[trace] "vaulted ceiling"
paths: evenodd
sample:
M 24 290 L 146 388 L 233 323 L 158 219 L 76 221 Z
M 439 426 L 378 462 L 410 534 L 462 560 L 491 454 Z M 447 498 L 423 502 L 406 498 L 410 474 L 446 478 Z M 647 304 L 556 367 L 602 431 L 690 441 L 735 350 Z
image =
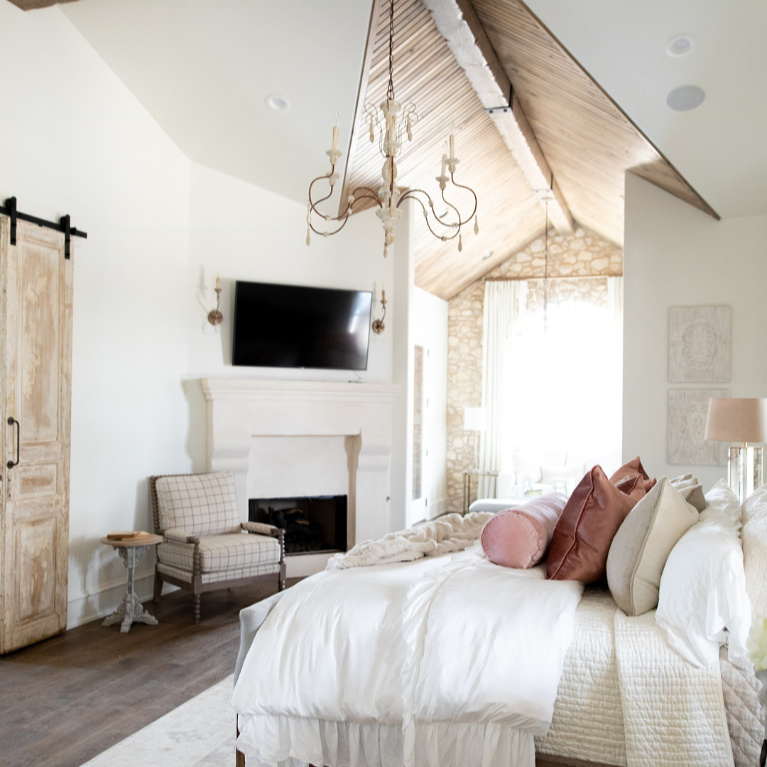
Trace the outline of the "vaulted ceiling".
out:
M 547 207 L 557 202 L 567 214 L 562 228 L 572 230 L 573 221 L 620 245 L 623 238 L 623 192 L 625 171 L 632 171 L 712 215 L 716 214 L 520 0 L 398 0 L 395 6 L 394 39 L 394 81 L 398 92 L 417 104 L 419 115 L 412 140 L 402 150 L 398 180 L 404 186 L 434 190 L 449 124 L 455 125 L 460 163 L 455 179 L 472 187 L 479 197 L 480 234 L 464 236 L 461 252 L 455 240 L 440 243 L 423 224 L 417 228 L 415 280 L 418 286 L 443 298 L 451 297 L 541 235 L 547 222 Z M 388 79 L 388 2 L 379 2 L 369 44 L 372 60 L 360 104 L 376 105 L 385 98 Z M 377 145 L 365 140 L 364 110 L 359 107 L 348 170 L 347 189 L 380 184 L 381 157 Z M 525 146 L 509 146 L 505 136 L 518 125 L 529 126 L 525 139 L 539 152 L 538 162 L 547 169 L 538 183 L 523 171 Z M 471 82 L 461 61 L 478 61 L 492 76 L 496 92 L 485 98 L 486 89 Z M 462 52 L 461 36 L 475 45 L 476 51 Z M 558 192 L 558 200 L 544 201 L 549 190 Z M 475 44 L 485 33 L 485 44 Z
M 480 234 L 463 236 L 463 249 L 434 239 L 421 224 L 416 233 L 416 284 L 447 299 L 542 234 L 547 216 L 558 231 L 581 224 L 614 242 L 622 242 L 624 173 L 631 170 L 712 216 L 767 214 L 767 152 L 759 130 L 767 121 L 767 105 L 760 97 L 767 71 L 767 5 L 749 0 L 673 0 L 657 5 L 635 0 L 395 0 L 394 79 L 398 99 L 415 102 L 419 118 L 399 160 L 399 184 L 434 192 L 444 143 L 452 122 L 460 164 L 455 177 L 478 193 Z M 341 124 L 346 188 L 378 182 L 382 162 L 376 146 L 367 143 L 363 105 L 381 102 L 388 78 L 387 1 L 373 0 L 77 0 L 60 8 L 189 158 L 305 204 L 308 181 L 323 172 L 335 114 Z M 692 112 L 672 112 L 664 102 L 669 89 L 685 83 L 704 86 L 707 99 Z M 696 46 L 689 56 L 671 60 L 663 47 L 677 33 L 689 33 Z M 288 112 L 272 113 L 263 102 L 272 93 L 293 102 Z M 9 0 L 19 7 L 49 6 L 53 0 Z

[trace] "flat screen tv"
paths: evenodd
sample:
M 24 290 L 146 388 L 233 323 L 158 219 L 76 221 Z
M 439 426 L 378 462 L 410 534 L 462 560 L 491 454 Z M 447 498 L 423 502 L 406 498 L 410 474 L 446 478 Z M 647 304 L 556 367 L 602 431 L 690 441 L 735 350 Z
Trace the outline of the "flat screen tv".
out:
M 372 295 L 370 291 L 362 291 L 252 282 L 236 281 L 232 365 L 243 366 L 353 370 L 367 370 Z

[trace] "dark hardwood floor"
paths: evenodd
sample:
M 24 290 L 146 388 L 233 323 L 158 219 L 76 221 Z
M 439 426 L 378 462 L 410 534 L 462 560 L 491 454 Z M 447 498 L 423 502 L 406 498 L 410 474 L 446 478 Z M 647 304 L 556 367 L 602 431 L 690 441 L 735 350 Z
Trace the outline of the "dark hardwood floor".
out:
M 158 626 L 134 624 L 129 633 L 121 634 L 117 625 L 104 628 L 98 620 L 0 658 L 0 766 L 5 767 L 76 767 L 233 673 L 239 642 L 239 610 L 272 593 L 262 586 L 219 591 L 203 594 L 200 624 L 193 624 L 191 597 L 188 592 L 176 591 L 161 598 L 160 606 L 147 602 L 148 611 L 158 618 Z

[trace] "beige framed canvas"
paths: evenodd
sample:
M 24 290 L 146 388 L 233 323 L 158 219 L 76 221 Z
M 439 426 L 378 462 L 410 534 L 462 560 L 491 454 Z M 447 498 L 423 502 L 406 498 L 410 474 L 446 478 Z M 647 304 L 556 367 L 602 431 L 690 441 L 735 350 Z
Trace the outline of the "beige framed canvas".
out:
M 669 347 L 668 380 L 672 383 L 725 383 L 731 381 L 731 357 L 730 324 L 731 310 L 729 306 L 703 306 L 699 307 L 670 307 L 669 312 Z
M 668 463 L 674 465 L 704 465 L 717 466 L 726 464 L 728 444 L 716 441 L 709 441 L 704 439 L 709 399 L 713 397 L 730 397 L 730 391 L 725 389 L 671 389 L 668 393 Z

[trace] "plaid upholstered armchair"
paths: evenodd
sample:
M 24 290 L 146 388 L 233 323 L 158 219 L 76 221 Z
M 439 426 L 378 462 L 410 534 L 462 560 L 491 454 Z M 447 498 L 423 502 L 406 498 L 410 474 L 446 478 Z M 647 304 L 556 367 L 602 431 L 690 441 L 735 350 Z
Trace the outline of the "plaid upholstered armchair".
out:
M 149 477 L 150 498 L 155 532 L 163 537 L 163 542 L 157 545 L 154 591 L 154 603 L 159 602 L 163 581 L 192 590 L 194 621 L 199 623 L 201 594 L 206 591 L 250 584 L 261 579 L 275 579 L 278 590 L 285 588 L 284 530 L 261 523 L 239 521 L 236 493 L 233 475 L 227 472 L 156 476 Z

